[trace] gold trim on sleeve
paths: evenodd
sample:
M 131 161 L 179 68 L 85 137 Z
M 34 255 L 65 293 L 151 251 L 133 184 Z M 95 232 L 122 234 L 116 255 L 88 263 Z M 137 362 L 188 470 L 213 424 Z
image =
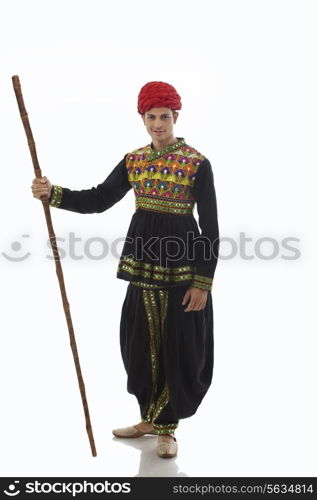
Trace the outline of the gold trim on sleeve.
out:
M 63 192 L 63 188 L 61 186 L 53 185 L 52 186 L 52 195 L 49 205 L 53 207 L 59 208 L 61 204 Z
M 213 279 L 209 277 L 197 274 L 195 274 L 191 285 L 195 287 L 202 288 L 200 289 L 212 290 Z

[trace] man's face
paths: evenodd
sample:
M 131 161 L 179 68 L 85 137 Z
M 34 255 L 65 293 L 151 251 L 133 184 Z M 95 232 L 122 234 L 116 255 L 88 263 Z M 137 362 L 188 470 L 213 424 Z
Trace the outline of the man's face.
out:
M 156 142 L 163 143 L 173 136 L 173 125 L 176 123 L 179 113 L 176 111 L 173 112 L 170 108 L 162 107 L 157 108 L 153 108 L 147 111 L 141 116 L 148 132 L 152 139 Z

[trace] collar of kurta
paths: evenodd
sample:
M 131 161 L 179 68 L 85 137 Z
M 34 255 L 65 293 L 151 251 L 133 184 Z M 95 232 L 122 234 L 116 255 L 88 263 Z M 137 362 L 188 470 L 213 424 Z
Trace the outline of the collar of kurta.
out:
M 185 144 L 185 139 L 181 137 L 176 137 L 177 141 L 177 142 L 170 145 L 158 151 L 153 149 L 153 145 L 152 141 L 151 144 L 147 146 L 149 147 L 151 152 L 147 155 L 146 156 L 147 161 L 152 160 L 161 156 L 165 154 L 173 151 L 177 149 L 181 146 Z

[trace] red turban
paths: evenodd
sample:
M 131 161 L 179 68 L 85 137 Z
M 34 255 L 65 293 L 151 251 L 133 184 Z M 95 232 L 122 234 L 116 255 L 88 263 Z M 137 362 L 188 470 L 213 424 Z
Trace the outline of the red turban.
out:
M 149 110 L 153 108 L 160 107 L 166 107 L 174 110 L 180 110 L 182 106 L 180 96 L 172 85 L 164 82 L 158 81 L 152 81 L 144 85 L 141 89 L 138 96 L 138 113 L 142 114 Z

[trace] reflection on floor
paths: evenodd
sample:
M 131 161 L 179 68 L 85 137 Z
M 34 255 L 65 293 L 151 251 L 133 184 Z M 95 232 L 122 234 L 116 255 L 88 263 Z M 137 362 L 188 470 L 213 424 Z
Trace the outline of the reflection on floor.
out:
M 177 463 L 177 457 L 167 459 L 163 459 L 157 456 L 156 451 L 157 436 L 146 435 L 139 438 L 128 439 L 114 437 L 113 440 L 123 446 L 131 447 L 137 450 L 140 450 L 140 455 L 139 472 L 133 477 L 163 477 L 187 477 L 187 474 L 180 472 Z

